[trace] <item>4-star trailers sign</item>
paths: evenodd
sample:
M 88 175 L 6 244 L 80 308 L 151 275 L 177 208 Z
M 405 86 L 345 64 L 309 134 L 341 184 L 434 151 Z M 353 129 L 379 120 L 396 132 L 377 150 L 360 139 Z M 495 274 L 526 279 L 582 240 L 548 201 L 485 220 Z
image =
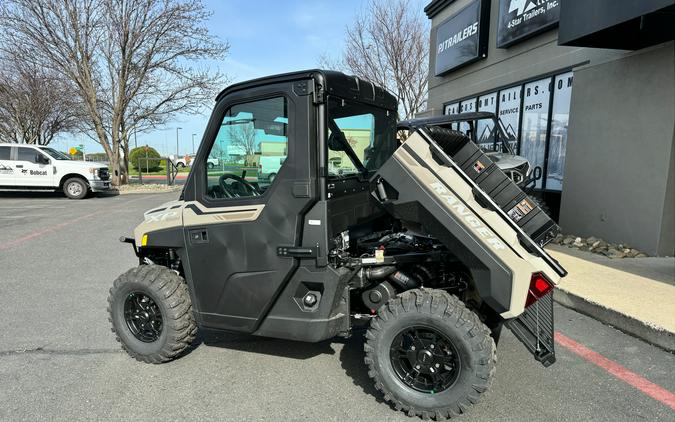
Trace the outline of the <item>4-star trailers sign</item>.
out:
M 497 34 L 497 48 L 505 48 L 529 37 L 549 29 L 558 24 L 560 13 L 560 0 L 500 0 L 499 9 L 499 20 Z
M 437 76 L 487 56 L 487 39 L 489 24 L 489 1 L 481 0 L 476 0 L 435 28 L 435 72 Z

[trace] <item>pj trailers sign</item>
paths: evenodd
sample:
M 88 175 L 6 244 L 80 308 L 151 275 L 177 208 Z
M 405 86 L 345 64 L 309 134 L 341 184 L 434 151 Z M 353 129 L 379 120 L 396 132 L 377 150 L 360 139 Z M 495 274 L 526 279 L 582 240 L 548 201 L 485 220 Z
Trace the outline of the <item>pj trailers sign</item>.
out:
M 487 38 L 489 30 L 489 0 L 476 0 L 435 28 L 435 76 L 440 75 L 487 56 Z
M 557 25 L 559 20 L 561 0 L 499 0 L 499 19 L 497 35 L 497 47 L 502 48 L 508 47 L 529 37 L 549 29 Z

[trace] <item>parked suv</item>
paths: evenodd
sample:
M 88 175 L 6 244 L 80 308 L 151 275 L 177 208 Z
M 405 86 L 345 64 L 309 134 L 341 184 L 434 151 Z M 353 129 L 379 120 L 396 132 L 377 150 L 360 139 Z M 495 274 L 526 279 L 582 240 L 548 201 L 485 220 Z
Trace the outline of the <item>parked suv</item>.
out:
M 110 180 L 109 170 L 104 164 L 71 160 L 67 155 L 49 147 L 23 144 L 15 145 L 0 145 L 0 189 L 47 189 L 62 190 L 66 196 L 72 199 L 82 199 L 90 192 L 98 192 L 110 189 Z

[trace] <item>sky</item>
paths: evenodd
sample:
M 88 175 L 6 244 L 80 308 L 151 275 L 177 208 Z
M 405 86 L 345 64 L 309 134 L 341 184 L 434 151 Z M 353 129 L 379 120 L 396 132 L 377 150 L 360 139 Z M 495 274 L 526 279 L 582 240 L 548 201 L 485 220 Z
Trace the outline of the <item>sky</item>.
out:
M 345 29 L 367 5 L 367 0 L 353 0 L 311 1 L 289 0 L 278 1 L 268 0 L 204 0 L 206 7 L 213 12 L 207 26 L 213 35 L 230 44 L 230 49 L 226 58 L 220 62 L 209 63 L 209 65 L 227 75 L 232 83 L 263 76 L 317 67 L 322 53 L 337 56 L 342 52 Z M 176 153 L 176 128 L 181 127 L 178 131 L 179 153 L 192 152 L 192 140 L 194 135 L 195 150 L 197 149 L 214 103 L 205 104 L 203 115 L 178 116 L 166 125 L 150 132 L 137 134 L 138 146 L 147 144 L 156 149 L 163 155 Z M 73 146 L 84 143 L 86 152 L 103 152 L 102 146 L 82 135 L 63 135 L 52 144 L 57 148 L 64 151 Z M 430 0 L 411 0 L 411 5 L 422 9 Z M 134 146 L 133 136 L 130 147 Z

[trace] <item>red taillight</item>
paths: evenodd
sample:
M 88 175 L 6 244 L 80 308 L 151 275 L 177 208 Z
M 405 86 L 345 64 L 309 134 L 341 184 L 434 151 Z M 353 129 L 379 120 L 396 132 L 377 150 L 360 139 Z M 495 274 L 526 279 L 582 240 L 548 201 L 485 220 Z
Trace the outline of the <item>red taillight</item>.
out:
M 532 276 L 526 301 L 525 307 L 528 307 L 534 303 L 552 290 L 553 286 L 551 282 L 547 280 L 545 276 L 541 273 L 534 273 Z

